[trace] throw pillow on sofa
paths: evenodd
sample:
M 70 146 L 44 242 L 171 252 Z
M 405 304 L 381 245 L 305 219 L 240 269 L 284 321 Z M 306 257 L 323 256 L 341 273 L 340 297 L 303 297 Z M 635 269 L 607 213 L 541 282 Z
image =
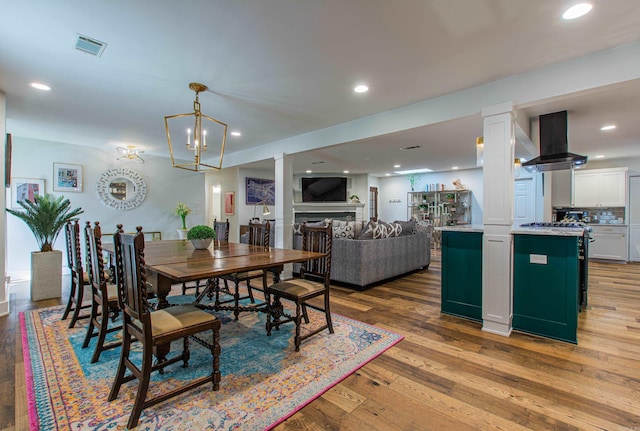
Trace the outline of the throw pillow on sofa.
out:
M 333 226 L 333 237 L 340 239 L 340 238 L 345 239 L 355 239 L 357 235 L 356 228 L 358 222 L 352 221 L 334 221 Z
M 398 235 L 401 229 L 401 226 L 391 223 L 387 223 L 383 221 L 370 221 L 362 230 L 358 238 L 362 240 L 371 239 L 379 239 L 392 237 Z
M 401 230 L 400 235 L 397 236 L 411 235 L 415 233 L 416 227 L 416 221 L 415 219 L 411 219 L 408 221 L 399 221 L 397 220 L 392 223 L 399 224 L 401 228 Z

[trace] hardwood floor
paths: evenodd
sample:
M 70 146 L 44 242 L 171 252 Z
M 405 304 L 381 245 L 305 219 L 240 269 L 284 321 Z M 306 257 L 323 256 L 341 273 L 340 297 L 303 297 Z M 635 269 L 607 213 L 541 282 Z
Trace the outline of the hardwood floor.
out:
M 579 315 L 578 346 L 515 332 L 509 338 L 481 332 L 481 324 L 440 314 L 440 262 L 438 252 L 434 254 L 430 268 L 361 292 L 339 287 L 332 290 L 332 311 L 403 334 L 404 340 L 350 376 L 276 428 L 277 431 L 312 430 L 640 430 L 640 264 L 590 263 L 589 306 Z M 0 430 L 28 430 L 22 354 L 20 344 L 17 311 L 53 305 L 58 301 L 29 302 L 27 294 L 11 296 L 11 315 L 0 319 L 0 360 L 4 365 L 0 371 Z

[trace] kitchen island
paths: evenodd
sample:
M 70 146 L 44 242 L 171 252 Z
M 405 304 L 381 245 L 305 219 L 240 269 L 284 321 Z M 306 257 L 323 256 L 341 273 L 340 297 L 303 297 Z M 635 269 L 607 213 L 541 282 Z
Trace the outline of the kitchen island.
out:
M 586 303 L 587 261 L 585 257 L 586 239 L 583 228 L 573 227 L 513 227 L 513 310 L 512 327 L 517 330 L 577 344 L 577 322 L 581 304 Z M 482 244 L 483 226 L 464 225 L 439 227 L 443 237 L 442 250 L 442 298 L 441 313 L 482 321 Z
M 482 255 L 483 225 L 458 225 L 435 228 L 441 232 L 441 313 L 482 321 Z

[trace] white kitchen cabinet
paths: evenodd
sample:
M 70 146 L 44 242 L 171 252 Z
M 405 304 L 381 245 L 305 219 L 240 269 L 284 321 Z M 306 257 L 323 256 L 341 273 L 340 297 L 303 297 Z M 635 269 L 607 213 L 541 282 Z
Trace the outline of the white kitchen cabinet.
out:
M 614 168 L 610 169 L 577 170 L 573 172 L 572 191 L 572 203 L 574 207 L 622 207 L 626 205 L 626 198 L 627 168 Z
M 605 259 L 621 261 L 628 261 L 628 226 L 594 225 L 592 228 L 591 237 L 596 241 L 589 243 L 589 258 Z

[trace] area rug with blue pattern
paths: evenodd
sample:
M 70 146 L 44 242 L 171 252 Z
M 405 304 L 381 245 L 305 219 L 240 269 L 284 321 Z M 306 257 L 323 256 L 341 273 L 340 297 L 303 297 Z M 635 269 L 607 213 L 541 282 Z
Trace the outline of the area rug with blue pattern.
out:
M 220 333 L 221 354 L 220 358 L 221 380 L 219 391 L 214 392 L 208 384 L 144 410 L 136 430 L 260 430 L 272 428 L 318 397 L 359 368 L 401 340 L 403 336 L 333 313 L 334 334 L 324 331 L 304 341 L 300 352 L 296 353 L 293 346 L 293 325 L 285 325 L 267 338 L 265 330 L 265 315 L 261 313 L 243 313 L 236 322 L 229 313 L 221 312 L 215 315 L 223 321 Z M 20 313 L 28 402 L 31 430 L 102 430 L 125 429 L 137 388 L 137 381 L 124 384 L 117 399 L 109 403 L 107 399 L 119 358 L 120 348 L 103 352 L 98 363 L 90 364 L 95 338 L 86 350 L 81 347 L 86 331 L 86 321 L 69 330 L 67 321 L 60 321 L 64 307 L 59 306 Z M 154 374 L 149 392 L 154 395 L 166 392 L 183 381 L 212 372 L 209 352 L 196 343 L 191 343 L 191 358 L 188 368 L 182 368 L 181 362 L 168 367 L 164 375 Z M 311 322 L 323 322 L 324 315 L 310 310 Z M 177 297 L 174 302 L 187 302 L 186 297 Z M 177 351 L 182 347 L 179 341 L 171 350 Z

